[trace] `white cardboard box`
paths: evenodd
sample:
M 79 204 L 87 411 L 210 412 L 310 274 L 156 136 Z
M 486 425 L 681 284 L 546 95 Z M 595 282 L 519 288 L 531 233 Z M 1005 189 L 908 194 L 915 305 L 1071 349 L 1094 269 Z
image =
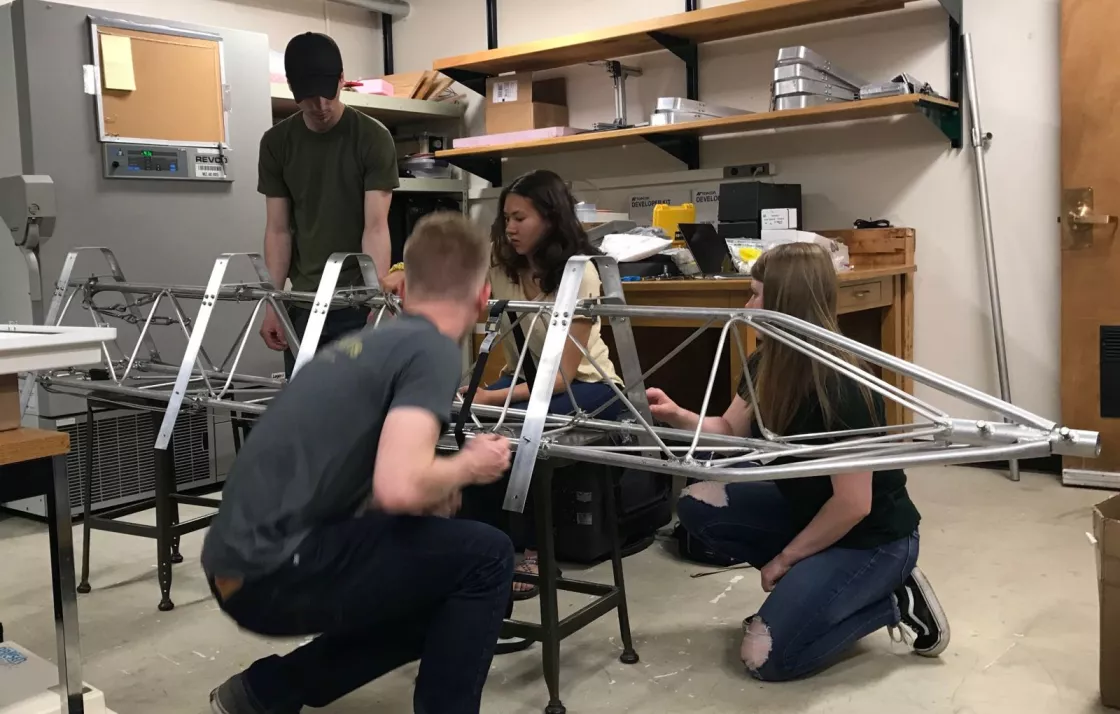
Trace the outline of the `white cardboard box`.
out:
M 14 642 L 0 642 L 0 714 L 60 714 L 61 710 L 57 667 Z M 104 693 L 84 683 L 85 714 L 114 714 L 105 707 Z

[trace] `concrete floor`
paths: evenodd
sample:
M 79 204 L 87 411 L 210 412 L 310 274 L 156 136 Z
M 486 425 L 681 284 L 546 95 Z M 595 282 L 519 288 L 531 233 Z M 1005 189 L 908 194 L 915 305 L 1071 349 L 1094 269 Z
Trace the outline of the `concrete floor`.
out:
M 954 714 L 1077 714 L 1107 711 L 1098 704 L 1098 612 L 1093 551 L 1084 533 L 1091 528 L 1090 509 L 1107 494 L 1062 488 L 1053 476 L 1027 475 L 1014 485 L 995 472 L 965 469 L 929 469 L 912 473 L 912 492 L 924 515 L 921 563 L 936 588 L 952 622 L 953 644 L 939 661 L 920 660 L 889 640 L 885 631 L 865 639 L 846 661 L 809 681 L 765 686 L 746 677 L 737 659 L 739 622 L 763 601 L 756 571 L 738 571 L 692 579 L 689 575 L 704 569 L 677 561 L 661 544 L 625 561 L 633 628 L 642 662 L 631 667 L 620 663 L 616 619 L 606 617 L 564 643 L 561 692 L 571 714 L 606 712 L 796 712 L 863 713 L 877 707 L 890 712 L 944 712 Z M 214 685 L 265 653 L 288 650 L 294 643 L 265 641 L 238 631 L 211 601 L 198 564 L 201 534 L 183 540 L 184 563 L 175 567 L 174 612 L 160 614 L 152 542 L 104 533 L 93 534 L 92 593 L 79 598 L 86 680 L 106 693 L 108 705 L 120 714 L 206 714 L 206 695 Z M 54 653 L 46 532 L 43 526 L 17 519 L 0 520 L 0 616 L 10 638 L 45 656 Z M 482 709 L 497 714 L 541 711 L 546 702 L 537 649 L 495 660 Z M 345 713 L 410 711 L 414 668 L 405 668 L 322 711 Z M 610 569 L 598 565 L 583 576 L 606 581 Z M 535 601 L 522 606 L 521 616 L 532 616 Z

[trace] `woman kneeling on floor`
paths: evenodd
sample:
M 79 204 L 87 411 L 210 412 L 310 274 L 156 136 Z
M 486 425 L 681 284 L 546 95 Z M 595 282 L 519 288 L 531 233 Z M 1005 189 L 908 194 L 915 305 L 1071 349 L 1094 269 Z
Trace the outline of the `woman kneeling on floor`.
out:
M 589 240 L 575 212 L 575 199 L 559 175 L 550 171 L 536 170 L 520 176 L 506 187 L 500 195 L 492 231 L 492 265 L 489 276 L 494 300 L 554 302 L 567 261 L 572 257 L 602 255 Z M 569 341 L 563 348 L 559 372 L 553 385 L 549 414 L 571 415 L 577 410 L 600 419 L 615 420 L 625 410 L 610 384 L 622 385 L 611 360 L 609 347 L 602 338 L 600 320 L 573 316 L 569 334 L 584 350 Z M 509 514 L 501 509 L 508 478 L 487 486 L 467 489 L 463 495 L 463 515 L 504 529 L 525 553 L 515 572 L 537 576 L 539 568 L 536 547 L 536 529 L 531 505 L 511 524 Z M 516 385 L 512 376 L 519 357 L 513 338 L 503 340 L 506 365 L 500 378 L 476 393 L 473 403 L 494 406 L 509 404 L 512 409 L 527 409 L 531 386 L 524 381 L 524 368 Z M 541 319 L 529 330 L 532 318 L 527 313 L 519 320 L 529 351 L 525 358 L 539 364 L 546 334 L 547 320 Z M 587 262 L 578 293 L 581 299 L 601 297 L 602 285 L 594 264 Z M 536 585 L 514 581 L 514 600 L 531 599 L 540 592 Z M 502 330 L 510 329 L 508 317 L 502 318 Z
M 683 528 L 714 551 L 760 568 L 762 588 L 769 594 L 758 613 L 745 620 L 740 656 L 753 676 L 770 682 L 804 677 L 827 667 L 854 642 L 885 627 L 894 634 L 901 625 L 912 632 L 915 653 L 935 658 L 949 645 L 949 625 L 932 589 L 917 565 L 919 514 L 907 493 L 905 473 L 899 469 L 838 475 L 727 484 L 703 481 L 685 489 L 677 507 Z M 783 344 L 767 339 L 747 362 L 764 427 L 777 434 L 791 436 L 877 427 L 885 424 L 883 399 L 851 379 Z M 793 243 L 770 250 L 757 261 L 752 270 L 753 295 L 747 307 L 781 312 L 836 332 L 837 328 L 837 277 L 826 250 L 810 243 Z M 704 418 L 704 432 L 763 438 L 751 408 L 746 381 L 723 416 Z M 648 390 L 653 416 L 679 429 L 695 429 L 700 416 L 678 406 L 659 389 Z

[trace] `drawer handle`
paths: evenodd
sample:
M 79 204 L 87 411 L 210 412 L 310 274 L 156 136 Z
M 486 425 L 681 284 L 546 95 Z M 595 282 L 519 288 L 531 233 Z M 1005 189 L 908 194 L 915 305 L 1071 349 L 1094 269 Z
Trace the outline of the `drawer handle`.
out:
M 871 291 L 869 290 L 860 290 L 854 292 L 854 298 L 862 298 L 870 295 Z

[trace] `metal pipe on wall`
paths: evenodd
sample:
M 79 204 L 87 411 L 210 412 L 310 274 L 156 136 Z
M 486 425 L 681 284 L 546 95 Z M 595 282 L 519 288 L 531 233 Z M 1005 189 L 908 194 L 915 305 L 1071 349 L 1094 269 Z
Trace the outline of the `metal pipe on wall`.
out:
M 693 56 L 694 60 L 686 64 L 686 97 L 699 102 L 699 80 L 698 57 L 698 46 Z M 686 12 L 695 12 L 698 8 L 698 0 L 685 0 L 685 8 Z
M 383 13 L 398 18 L 405 18 L 410 14 L 411 8 L 409 2 L 402 0 L 332 0 L 335 2 L 365 9 L 370 11 Z
M 394 73 L 395 69 L 393 38 L 393 17 L 387 13 L 382 13 L 380 19 L 382 28 L 383 42 L 383 75 L 390 75 Z
M 963 44 L 964 66 L 971 126 L 971 140 L 975 157 L 975 168 L 980 208 L 987 279 L 1001 399 L 1006 402 L 1011 402 L 1011 391 L 1000 292 L 997 269 L 991 210 L 986 168 L 985 146 L 990 136 L 983 131 L 981 123 L 973 52 L 970 34 L 964 34 L 962 40 Z M 1010 479 L 1016 482 L 1020 479 L 1018 460 L 1011 459 L 1009 463 Z
M 498 48 L 497 0 L 486 0 L 487 34 L 487 46 L 490 50 Z

